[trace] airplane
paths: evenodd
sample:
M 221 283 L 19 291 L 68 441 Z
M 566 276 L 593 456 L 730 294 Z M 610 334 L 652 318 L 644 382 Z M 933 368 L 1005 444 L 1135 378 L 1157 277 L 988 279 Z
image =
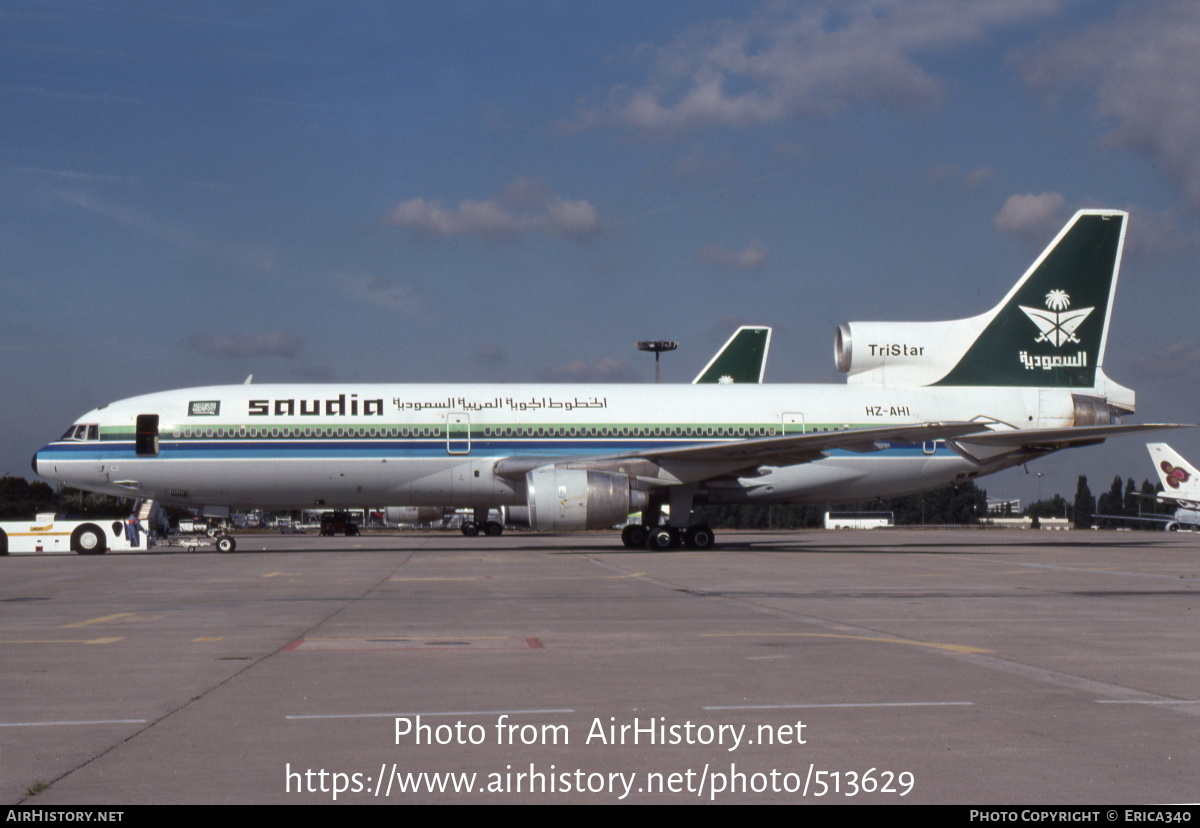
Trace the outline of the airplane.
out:
M 692 384 L 707 383 L 729 384 L 738 383 L 761 383 L 764 375 L 772 328 L 765 326 L 740 326 L 693 380 Z M 475 508 L 473 517 L 460 523 L 460 531 L 465 536 L 497 536 L 503 533 L 505 524 L 529 525 L 528 507 L 510 506 L 490 510 L 486 507 Z M 385 516 L 388 523 L 432 523 L 454 514 L 454 507 L 386 507 Z M 491 517 L 490 511 L 498 511 L 498 520 Z
M 765 326 L 740 326 L 695 378 L 692 384 L 709 383 L 727 384 L 742 383 L 761 383 L 764 377 L 772 329 Z
M 1151 443 L 1146 445 L 1164 488 L 1156 497 L 1156 501 L 1178 507 L 1171 519 L 1163 515 L 1160 520 L 1167 523 L 1166 530 L 1175 531 L 1182 527 L 1200 528 L 1200 472 L 1166 443 Z
M 641 511 L 642 521 L 624 526 L 621 537 L 626 546 L 711 548 L 712 528 L 690 520 L 695 504 L 854 502 L 914 493 L 970 480 L 1068 448 L 1096 444 L 1111 436 L 1179 426 L 1122 423 L 1135 409 L 1135 392 L 1110 380 L 1102 368 L 1128 214 L 1113 210 L 1080 210 L 994 308 L 971 318 L 938 322 L 852 322 L 835 331 L 835 366 L 848 377 L 846 384 L 759 384 L 730 389 L 726 384 L 601 385 L 299 384 L 217 386 L 160 392 L 114 402 L 82 415 L 62 437 L 37 450 L 32 465 L 41 477 L 79 488 L 226 513 L 230 507 L 344 508 L 383 503 L 464 507 L 527 506 L 532 529 L 553 532 L 603 529 L 626 522 L 628 514 Z M 659 526 L 663 506 L 669 506 L 670 520 Z

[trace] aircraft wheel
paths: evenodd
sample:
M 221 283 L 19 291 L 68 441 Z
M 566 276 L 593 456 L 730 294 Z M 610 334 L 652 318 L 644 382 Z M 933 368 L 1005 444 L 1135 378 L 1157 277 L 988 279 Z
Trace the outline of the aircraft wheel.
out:
M 623 527 L 621 537 L 623 545 L 628 548 L 632 548 L 641 547 L 646 545 L 649 533 L 648 528 L 642 525 L 634 524 Z
M 80 526 L 73 533 L 71 539 L 71 549 L 78 554 L 85 555 L 102 554 L 107 552 L 103 530 L 93 524 L 89 523 Z
M 661 527 L 650 531 L 647 543 L 650 549 L 659 551 L 668 549 L 675 545 L 676 539 L 676 533 L 670 529 L 665 527 Z
M 685 541 L 688 547 L 700 550 L 705 550 L 711 548 L 715 542 L 715 536 L 711 529 L 706 525 L 701 524 L 696 526 L 690 527 L 685 534 Z
M 463 535 L 469 537 L 474 537 L 478 535 L 480 530 L 478 525 L 470 520 L 462 524 L 461 530 Z
M 488 521 L 484 526 L 484 533 L 488 536 L 496 537 L 502 534 L 504 529 L 503 524 L 495 521 Z
M 7 534 L 2 530 L 0 530 L 0 556 L 4 556 L 8 555 L 8 541 Z
M 236 551 L 236 543 L 235 539 L 227 535 L 217 537 L 216 544 L 217 552 L 226 553 L 230 553 Z

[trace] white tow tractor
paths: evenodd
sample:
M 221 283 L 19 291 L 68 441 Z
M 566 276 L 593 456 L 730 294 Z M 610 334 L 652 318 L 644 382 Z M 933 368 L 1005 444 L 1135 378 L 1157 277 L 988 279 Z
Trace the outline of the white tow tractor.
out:
M 110 551 L 131 551 L 177 545 L 193 550 L 201 546 L 215 545 L 219 552 L 234 552 L 236 545 L 234 539 L 227 535 L 181 539 L 170 541 L 151 541 L 145 531 L 136 531 L 136 541 L 131 541 L 126 533 L 126 519 L 60 519 L 53 513 L 37 514 L 34 521 L 0 521 L 0 554 L 34 554 L 54 552 L 75 552 L 82 555 L 98 555 Z

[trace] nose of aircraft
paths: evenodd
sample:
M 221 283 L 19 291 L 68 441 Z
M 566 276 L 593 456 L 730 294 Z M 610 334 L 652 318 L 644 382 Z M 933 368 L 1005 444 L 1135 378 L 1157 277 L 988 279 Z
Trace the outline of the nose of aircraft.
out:
M 32 459 L 31 464 L 33 470 L 35 474 L 38 474 L 38 454 L 35 452 Z

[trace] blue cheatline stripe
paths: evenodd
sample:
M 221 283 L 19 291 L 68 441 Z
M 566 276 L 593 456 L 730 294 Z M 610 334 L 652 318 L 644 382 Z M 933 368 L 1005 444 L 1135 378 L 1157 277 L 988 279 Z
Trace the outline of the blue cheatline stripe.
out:
M 448 453 L 446 438 L 418 440 L 366 439 L 318 439 L 300 440 L 279 438 L 251 440 L 162 440 L 156 458 L 136 456 L 133 442 L 87 443 L 55 443 L 38 452 L 46 456 L 55 455 L 64 460 L 99 461 L 146 459 L 190 460 L 314 459 L 498 458 L 516 455 L 557 457 L 596 454 L 613 454 L 696 445 L 724 445 L 738 440 L 721 440 L 705 443 L 687 439 L 665 441 L 660 439 L 624 440 L 585 439 L 471 440 L 469 453 Z M 826 454 L 839 457 L 934 457 L 920 443 L 914 444 L 892 442 L 878 452 L 857 452 L 841 449 L 826 450 Z M 945 456 L 948 450 L 940 443 L 935 454 Z M 456 448 L 466 441 L 452 441 Z M 774 465 L 766 460 L 761 465 Z

